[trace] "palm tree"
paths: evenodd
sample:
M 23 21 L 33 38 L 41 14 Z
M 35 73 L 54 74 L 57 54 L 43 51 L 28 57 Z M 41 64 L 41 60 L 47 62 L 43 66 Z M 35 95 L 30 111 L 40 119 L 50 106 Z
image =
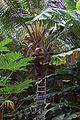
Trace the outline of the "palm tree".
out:
M 66 6 L 62 8 L 60 8 L 56 6 L 45 8 L 47 9 L 43 11 L 43 12 L 33 19 L 34 21 L 38 20 L 41 21 L 39 20 L 46 21 L 43 23 L 48 24 L 48 28 L 52 28 L 50 30 L 51 37 L 49 36 L 47 37 L 47 41 L 49 37 L 50 39 L 49 38 L 50 43 L 51 41 L 53 42 L 56 38 L 56 41 L 61 40 L 59 41 L 64 41 L 66 45 L 69 45 L 71 50 L 71 48 L 73 48 L 80 47 L 80 37 L 79 32 L 80 28 L 79 30 L 80 26 L 80 14 L 76 8 L 76 2 L 74 0 L 70 1 L 68 1 L 64 0 L 64 4 L 62 4 Z M 49 0 L 50 4 L 54 4 L 54 2 L 52 1 L 50 2 Z M 60 1 L 54 0 L 55 1 L 58 3 Z
M 1 10 L 0 20 L 1 26 L 1 28 L 5 36 L 6 38 L 6 36 L 13 37 L 15 39 L 21 44 L 21 42 L 20 41 L 26 37 L 23 36 L 26 36 L 27 32 L 29 37 L 30 35 L 30 39 L 35 39 L 33 38 L 34 36 L 32 34 L 32 30 L 30 29 L 37 29 L 35 28 L 37 27 L 34 28 L 35 25 L 36 27 L 36 23 L 33 23 L 33 26 L 31 22 L 31 26 L 30 23 L 30 22 L 33 18 L 34 17 L 39 14 L 42 13 L 40 12 L 46 8 L 45 6 L 44 8 L 45 3 L 44 0 L 40 0 L 36 2 L 36 0 L 27 1 L 25 0 L 21 1 L 17 0 L 12 1 L 14 0 L 8 0 L 4 1 L 4 0 L 3 1 L 1 0 L 0 6 Z M 45 25 L 46 27 L 45 23 L 43 22 L 42 28 L 43 26 L 45 30 L 46 29 L 45 35 L 49 30 L 50 28 L 55 26 L 54 22 L 56 21 L 51 18 L 47 23 L 50 23 L 47 26 L 46 28 Z M 44 18 L 42 15 L 41 19 L 45 18 L 43 19 L 45 19 L 46 15 L 48 15 L 47 13 L 45 14 L 44 12 Z M 47 36 L 47 41 L 48 39 L 49 41 L 52 37 L 52 35 L 51 38 L 49 36 L 49 39 L 48 38 Z M 41 27 L 37 28 L 40 29 L 40 28 Z M 53 36 L 53 39 L 55 38 Z M 54 48 L 56 46 L 55 44 Z M 62 2 L 61 0 L 60 3 Z M 60 34 L 59 31 L 58 33 Z M 61 43 L 62 45 L 62 40 Z M 53 4 L 55 4 L 54 2 Z M 54 34 L 53 35 L 54 36 Z

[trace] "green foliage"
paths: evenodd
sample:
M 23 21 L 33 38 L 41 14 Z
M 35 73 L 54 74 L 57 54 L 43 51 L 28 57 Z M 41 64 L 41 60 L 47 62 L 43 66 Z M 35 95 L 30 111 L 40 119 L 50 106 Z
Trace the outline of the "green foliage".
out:
M 7 95 L 16 93 L 17 94 L 22 92 L 27 89 L 31 86 L 32 86 L 33 81 L 31 80 L 26 80 L 19 82 L 15 83 L 15 82 L 12 84 L 8 83 L 11 81 L 9 80 L 7 80 L 6 77 L 7 76 L 3 77 L 6 79 L 2 81 L 2 78 L 0 81 L 0 87 L 1 85 L 0 91 L 0 95 L 7 94 L 5 95 L 9 94 Z
M 22 36 L 24 37 L 26 31 L 25 27 L 26 29 L 27 25 L 26 23 L 28 22 L 31 22 L 31 20 L 36 13 L 39 14 L 37 13 L 41 13 L 40 12 L 43 7 L 44 0 L 38 0 L 36 3 L 36 0 L 27 1 L 25 0 L 10 0 L 12 1 L 6 0 L 6 1 L 4 0 L 0 2 L 0 7 L 1 11 L 0 18 L 0 25 L 2 30 L 5 35 L 6 36 L 11 37 L 15 39 L 15 40 L 22 40 Z M 15 33 L 15 37 L 14 36 Z M 16 37 L 16 39 L 15 38 Z
M 64 63 L 66 62 L 64 58 L 66 57 L 62 58 L 64 57 L 58 56 L 52 56 L 50 62 L 50 64 L 53 64 L 57 66 L 58 65 L 66 64 Z
M 32 58 L 31 57 L 25 58 L 20 54 L 22 53 L 16 52 L 13 53 L 13 52 L 9 53 L 4 54 L 6 55 L 1 55 L 0 58 L 0 69 L 10 70 L 14 71 L 19 70 L 26 70 L 26 68 L 25 68 L 28 64 L 28 63 L 32 61 Z
M 32 86 L 33 81 L 30 79 L 31 80 L 27 79 L 23 80 L 19 82 L 17 82 L 17 81 L 13 83 L 14 79 L 14 78 L 11 77 L 12 73 L 20 70 L 21 71 L 26 71 L 26 65 L 27 67 L 32 60 L 32 58 L 30 57 L 25 57 L 19 52 L 11 52 L 8 48 L 8 47 L 5 47 L 6 45 L 12 42 L 12 41 L 13 40 L 8 38 L 0 42 L 0 48 L 2 48 L 0 51 L 1 52 L 2 52 L 0 56 L 0 70 L 2 70 L 4 74 L 4 71 L 10 71 L 12 72 L 8 74 L 10 75 L 6 76 L 4 75 L 3 77 L 1 74 L 0 79 L 0 95 L 4 95 L 3 94 L 7 95 L 16 93 L 17 94 L 22 92 L 27 89 L 31 86 Z M 4 51 L 6 52 L 8 53 L 4 53 Z M 6 50 L 4 49 L 6 48 Z
M 29 88 L 29 87 L 33 85 L 30 83 L 33 83 L 33 81 L 29 79 L 30 80 L 26 80 L 19 82 L 21 83 L 18 83 L 11 88 L 11 92 L 15 93 L 19 93 L 24 91 L 24 90 Z
M 56 69 L 55 72 L 56 74 L 67 75 L 68 73 L 68 71 L 60 69 Z
M 4 76 L 0 76 L 0 87 L 5 87 L 9 84 L 9 80 L 10 81 L 8 77 Z
M 76 2 L 75 4 L 74 0 L 64 0 L 65 6 L 67 10 L 72 11 L 70 10 L 75 10 L 76 8 Z
M 68 1 L 66 0 L 66 2 L 69 6 L 71 6 L 69 10 L 56 8 L 48 8 L 45 10 L 40 14 L 33 19 L 33 22 L 38 21 L 43 21 L 44 25 L 48 26 L 47 27 L 47 29 L 49 29 L 53 26 L 54 26 L 53 29 L 54 27 L 52 34 L 48 36 L 46 42 L 53 43 L 53 41 L 58 41 L 58 40 L 66 42 L 65 43 L 65 47 L 67 44 L 71 47 L 69 48 L 73 47 L 76 48 L 74 47 L 79 47 L 80 45 L 80 33 L 79 35 L 80 28 L 79 30 L 80 26 L 79 28 L 80 24 L 80 14 L 77 10 L 73 10 L 71 9 L 75 6 L 75 2 L 73 1 Z M 70 3 L 68 4 L 67 2 L 71 2 L 71 5 Z M 60 29 L 63 28 L 63 31 Z M 55 26 L 56 23 L 56 28 Z
M 33 21 L 40 20 L 44 20 L 52 18 L 51 17 L 51 15 L 53 11 L 52 9 L 48 9 L 44 11 L 39 15 L 34 18 Z
M 56 16 L 59 15 L 58 18 L 60 15 L 60 13 L 56 10 L 58 9 L 54 9 L 48 8 L 45 10 L 39 15 L 34 18 L 33 21 L 40 20 L 45 20 L 47 19 L 48 20 L 52 18 L 52 16 Z M 46 21 L 46 22 L 47 22 L 48 21 Z
M 13 71 L 20 70 L 26 70 L 26 66 L 30 64 L 28 63 L 32 61 L 32 58 L 30 57 L 23 58 L 25 57 L 19 52 L 10 52 L 9 51 L 8 47 L 4 47 L 11 42 L 13 42 L 11 41 L 13 40 L 8 38 L 0 42 L 0 52 L 3 52 L 4 51 L 9 53 L 3 54 L 1 54 L 0 57 L 0 69 L 9 70 Z
M 74 1 L 72 0 L 64 0 L 66 9 L 53 8 L 51 9 L 49 8 L 41 12 L 43 0 L 37 0 L 39 1 L 34 0 L 28 1 L 30 0 L 6 0 L 6 1 L 2 3 L 1 1 L 0 6 L 1 10 L 0 19 L 0 24 L 3 31 L 8 34 L 14 37 L 14 39 L 17 35 L 18 37 L 21 35 L 25 36 L 25 27 L 27 30 L 29 35 L 31 35 L 30 29 L 28 24 L 26 23 L 30 22 L 34 24 L 35 21 L 43 21 L 43 27 L 47 26 L 46 29 L 46 31 L 48 31 L 53 28 L 52 34 L 50 30 L 50 36 L 47 32 L 46 34 L 48 34 L 45 38 L 47 45 L 49 45 L 55 41 L 60 41 L 65 42 L 64 46 L 66 46 L 66 44 L 71 45 L 70 47 L 79 47 L 80 45 L 80 32 L 79 34 L 80 28 L 80 15 L 79 11 L 75 10 L 76 9 L 76 5 Z M 3 43 L 0 44 L 2 44 L 0 50 L 0 52 L 6 53 L 0 55 L 0 70 L 4 72 L 6 71 L 8 72 L 12 71 L 13 72 L 19 72 L 16 70 L 24 71 L 22 70 L 26 71 L 26 67 L 32 59 L 31 57 L 26 57 L 26 58 L 19 52 L 12 52 L 6 47 L 4 46 L 8 44 L 7 42 L 11 42 L 7 40 Z M 4 75 L 5 76 L 1 76 L 0 81 L 1 88 L 0 89 L 0 93 L 4 95 L 5 94 L 11 94 L 15 93 L 17 94 L 22 92 L 30 86 L 32 86 L 32 80 L 27 80 L 25 79 L 20 82 L 12 82 L 10 81 L 14 81 L 14 76 L 12 79 L 12 76 L 7 77 Z M 73 110 L 69 108 L 70 111 L 68 112 L 66 112 L 65 108 L 67 109 L 65 105 L 59 104 L 54 104 L 47 112 L 50 114 L 47 117 L 48 120 L 54 119 L 56 120 L 60 119 L 63 120 L 73 119 L 76 113 L 71 113 L 71 112 Z M 61 57 L 57 57 L 54 64 L 57 65 L 55 64 L 59 65 L 63 63 L 63 61 Z M 57 75 L 58 74 L 62 74 L 64 75 L 67 73 L 63 70 L 60 69 L 56 70 Z M 35 16 L 35 14 L 39 14 L 40 12 L 40 15 L 36 16 L 32 21 L 33 16 Z M 53 57 L 51 63 L 53 63 Z M 7 53 L 4 52 L 9 52 Z M 20 31 L 21 29 L 21 33 Z M 23 31 L 23 35 L 22 33 Z
M 51 120 L 73 120 L 71 119 L 80 117 L 80 112 L 72 112 L 69 110 L 69 106 L 64 102 L 62 104 L 62 102 L 58 104 L 55 104 L 55 103 L 51 105 L 52 104 L 48 104 L 46 108 L 45 114 L 46 116 L 46 120 L 50 119 Z M 70 109 L 75 109 L 73 107 Z M 66 111 L 67 111 L 67 112 L 66 113 Z M 51 118 L 51 116 L 52 116 L 52 117 Z
M 31 21 L 31 20 L 35 17 L 31 16 L 19 17 L 21 16 L 17 17 L 14 18 L 17 23 L 22 23 Z
M 0 52 L 9 52 L 9 49 L 6 47 L 5 46 L 11 42 L 12 42 L 12 39 L 6 38 L 6 39 L 0 42 Z
M 76 7 L 80 12 L 80 0 L 76 3 Z

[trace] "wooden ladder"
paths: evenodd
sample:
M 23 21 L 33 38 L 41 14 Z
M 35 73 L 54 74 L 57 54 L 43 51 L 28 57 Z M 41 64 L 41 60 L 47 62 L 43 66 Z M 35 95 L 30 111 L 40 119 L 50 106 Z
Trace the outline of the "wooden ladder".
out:
M 37 105 L 42 108 L 39 109 L 42 111 L 39 111 L 39 115 L 37 116 L 37 120 L 45 120 L 45 116 L 46 115 L 42 114 L 43 110 L 45 110 L 46 100 L 46 79 L 42 79 L 44 80 L 40 80 L 37 84 L 36 98 Z

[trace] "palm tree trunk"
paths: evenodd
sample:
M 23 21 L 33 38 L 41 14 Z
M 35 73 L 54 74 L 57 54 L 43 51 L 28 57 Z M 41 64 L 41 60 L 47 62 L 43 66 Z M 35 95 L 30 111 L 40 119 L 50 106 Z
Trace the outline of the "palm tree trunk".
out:
M 2 120 L 2 113 L 0 113 L 0 120 Z

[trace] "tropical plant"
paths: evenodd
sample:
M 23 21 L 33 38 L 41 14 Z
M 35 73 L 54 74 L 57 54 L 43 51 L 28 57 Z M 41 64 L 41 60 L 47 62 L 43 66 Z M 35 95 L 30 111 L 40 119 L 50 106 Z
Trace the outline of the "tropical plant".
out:
M 11 0 L 13 1 L 8 0 L 4 1 L 4 0 L 1 3 L 1 10 L 0 19 L 1 29 L 5 35 L 5 36 L 9 36 L 14 38 L 15 39 L 21 40 L 24 39 L 23 43 L 27 47 L 25 47 L 23 52 L 25 56 L 29 56 L 33 56 L 33 65 L 31 66 L 30 67 L 34 73 L 35 74 L 31 76 L 34 78 L 39 79 L 46 77 L 46 71 L 47 71 L 51 74 L 53 74 L 53 67 L 58 77 L 59 74 L 65 74 L 63 75 L 64 77 L 67 73 L 67 77 L 69 73 L 61 69 L 55 70 L 55 69 L 54 65 L 49 66 L 49 61 L 52 54 L 72 49 L 72 48 L 76 48 L 80 46 L 80 36 L 79 32 L 80 20 L 80 13 L 76 8 L 76 1 L 72 0 L 73 1 L 68 0 L 64 0 L 63 2 L 62 0 L 56 1 L 58 0 L 52 1 L 48 1 L 48 5 L 44 7 L 44 1 L 40 0 L 36 2 L 36 0 L 27 1 L 25 0 L 21 1 L 17 0 Z M 9 71 L 26 70 L 25 67 L 26 66 L 25 62 L 28 62 L 26 57 L 26 60 L 19 52 L 15 52 L 6 53 L 6 51 L 8 52 L 8 48 L 5 48 L 5 52 L 4 49 L 5 45 L 2 45 L 1 50 L 1 65 L 0 67 L 5 69 Z M 61 114 L 60 118 L 65 119 L 65 118 L 64 114 Z M 23 86 L 25 83 L 25 81 L 23 85 L 19 80 L 19 75 L 18 77 L 18 81 L 22 84 L 19 84 Z M 23 91 L 24 90 L 19 88 L 21 87 L 17 85 L 17 83 L 15 84 L 18 86 L 19 90 Z M 5 65 L 6 66 L 2 66 L 2 61 L 4 61 Z M 54 117 L 50 115 L 50 117 L 57 119 L 54 115 Z M 14 79 L 15 78 L 14 73 L 12 74 Z M 2 51 L 4 51 L 5 53 L 3 56 Z M 13 69 L 13 63 L 15 67 Z M 51 72 L 49 68 L 49 67 L 51 67 Z M 19 43 L 22 44 L 20 40 Z M 30 59 L 31 61 L 31 57 L 29 57 Z M 56 85 L 56 89 L 58 88 Z M 47 118 L 50 119 L 52 118 Z
M 39 20 L 42 21 L 46 21 L 43 23 L 48 25 L 48 28 L 51 28 L 53 25 L 53 28 L 52 28 L 50 33 L 51 38 L 48 36 L 47 40 L 49 40 L 49 42 L 52 42 L 56 40 L 56 41 L 61 40 L 59 41 L 64 41 L 67 46 L 69 43 L 71 49 L 71 46 L 75 48 L 78 47 L 79 47 L 79 41 L 80 37 L 79 34 L 79 30 L 78 26 L 80 25 L 80 17 L 79 19 L 80 14 L 76 9 L 76 3 L 73 1 L 68 1 L 64 0 L 65 5 L 66 9 L 56 8 L 52 7 L 54 8 L 48 8 L 39 15 L 34 18 L 33 21 Z M 53 34 L 51 34 L 52 31 Z
M 68 45 L 69 45 L 68 49 L 75 48 L 76 48 L 80 47 L 80 42 L 79 44 L 80 39 L 79 30 L 78 26 L 80 25 L 80 14 L 78 10 L 76 8 L 76 2 L 72 1 L 68 1 L 64 0 L 65 8 L 61 9 L 62 8 L 52 8 L 50 7 L 45 10 L 40 14 L 33 19 L 33 22 L 38 21 L 42 21 L 46 27 L 48 31 L 47 32 L 48 34 L 45 39 L 44 45 L 46 46 L 54 43 L 54 41 L 62 41 L 62 44 L 64 40 L 65 46 Z M 51 83 L 49 88 L 49 84 L 48 82 L 48 87 L 49 97 L 51 96 L 53 97 L 51 98 L 56 100 L 52 102 L 57 102 L 57 99 L 60 107 L 60 103 L 61 97 L 63 97 L 65 101 L 67 99 L 69 103 L 68 102 L 69 109 L 69 111 L 67 111 L 65 106 L 63 104 L 64 108 L 60 108 L 60 114 L 58 114 L 59 110 L 57 111 L 52 109 L 56 109 L 56 104 L 54 108 L 53 107 L 48 111 L 49 113 L 46 119 L 55 120 L 62 119 L 60 120 L 69 119 L 73 119 L 75 115 L 75 119 L 78 119 L 79 115 L 78 117 L 77 113 L 73 114 L 74 112 L 71 113 L 72 109 L 76 112 L 80 111 L 80 107 L 79 104 L 77 104 L 79 102 L 77 97 L 79 97 L 79 93 L 78 93 L 80 89 L 78 89 L 79 87 L 79 85 L 77 85 L 75 84 L 78 79 L 77 76 L 74 75 L 77 73 L 73 72 L 77 69 L 73 64 L 73 67 L 64 66 L 63 64 L 63 66 L 59 67 L 61 66 L 57 67 L 60 69 L 55 70 L 55 72 L 52 79 L 55 80 L 52 82 L 49 80 Z M 72 75 L 72 78 L 76 78 L 77 80 L 75 80 L 72 82 L 71 83 L 71 87 L 67 86 L 68 85 L 67 80 L 63 81 L 62 79 L 71 79 L 71 77 Z M 57 64 L 61 64 L 62 62 L 64 65 L 65 60 L 59 60 L 62 58 L 58 57 L 57 56 L 58 60 L 56 60 Z M 73 96 L 76 96 L 76 103 L 75 102 L 75 100 L 71 100 L 70 97 L 68 100 L 69 94 L 71 97 L 73 93 Z M 65 84 L 64 86 L 66 86 L 66 88 L 67 89 L 63 88 L 63 84 Z M 46 113 L 46 111 L 45 110 L 42 114 Z M 60 81 L 58 81 L 60 77 L 61 75 L 61 77 Z M 79 68 L 78 70 L 78 75 L 79 73 Z M 70 107 L 69 105 L 70 103 L 71 105 Z M 56 47 L 57 49 L 59 48 L 57 47 Z M 76 83 L 78 84 L 80 82 Z M 49 31 L 50 28 L 50 33 Z M 79 67 L 79 62 L 78 65 Z M 55 66 L 54 69 L 56 68 Z M 52 90 L 51 88 L 52 85 Z M 74 101 L 74 102 L 70 102 L 73 101 Z M 64 50 L 66 50 L 65 48 Z M 60 50 L 59 52 L 61 52 Z M 51 73 L 53 73 L 52 71 Z M 75 86 L 75 90 L 74 88 Z M 71 98 L 73 99 L 73 97 Z M 49 98 L 47 99 L 49 100 Z M 62 110 L 62 114 L 61 112 Z M 61 51 L 61 48 L 60 49 Z M 55 92 L 52 92 L 53 91 Z M 59 116 L 60 115 L 62 116 Z
M 3 103 L 0 107 L 0 109 L 3 105 L 5 100 L 7 101 L 6 104 L 8 104 L 8 101 L 6 100 L 12 99 L 15 103 L 14 96 L 15 96 L 17 100 L 17 94 L 22 94 L 22 92 L 24 92 L 31 86 L 32 86 L 33 81 L 30 79 L 26 79 L 26 77 L 23 81 L 23 78 L 20 82 L 20 80 L 18 81 L 14 81 L 14 77 L 13 79 L 12 74 L 18 71 L 24 71 L 28 70 L 26 68 L 30 63 L 32 60 L 32 58 L 30 57 L 26 57 L 26 58 L 19 52 L 14 52 L 10 51 L 8 47 L 7 48 L 7 43 L 8 45 L 11 41 L 12 43 L 12 39 L 6 38 L 6 39 L 0 42 L 0 54 L 1 52 L 0 59 L 0 95 L 2 99 L 0 99 L 0 104 Z M 9 97 L 11 96 L 13 95 L 13 97 Z M 12 105 L 12 103 L 9 104 Z M 4 74 L 5 72 L 5 76 Z M 23 100 L 24 102 L 24 99 Z

